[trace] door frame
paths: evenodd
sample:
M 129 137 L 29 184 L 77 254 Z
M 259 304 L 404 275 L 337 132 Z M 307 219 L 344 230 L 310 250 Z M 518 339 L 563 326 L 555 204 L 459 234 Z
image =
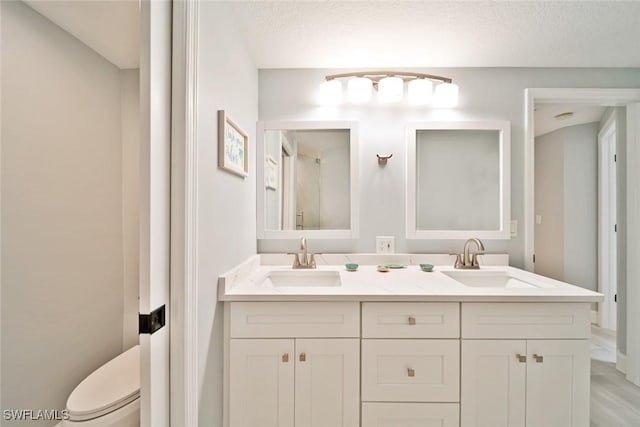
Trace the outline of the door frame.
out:
M 534 109 L 535 103 L 566 103 L 614 106 L 627 106 L 627 112 L 627 201 L 627 262 L 627 284 L 637 284 L 633 286 L 627 286 L 626 301 L 640 303 L 640 264 L 635 261 L 640 257 L 640 175 L 640 89 L 636 88 L 611 89 L 597 88 L 526 88 L 525 94 L 524 187 L 524 253 L 526 270 L 533 271 L 534 235 Z M 640 310 L 627 310 L 627 336 L 626 379 L 640 386 L 640 341 L 636 339 L 640 334 Z
M 170 291 L 171 308 L 170 373 L 171 388 L 170 392 L 171 426 L 198 426 L 198 409 L 199 397 L 197 328 L 198 310 L 197 298 L 198 244 L 198 164 L 197 160 L 198 74 L 199 0 L 173 1 L 172 40 L 172 108 L 171 121 L 172 125 L 171 162 L 171 268 Z
M 614 228 L 617 221 L 617 199 L 616 195 L 617 185 L 616 177 L 617 169 L 614 157 L 616 153 L 615 141 L 610 140 L 612 135 L 617 135 L 617 122 L 613 113 L 608 117 L 598 135 L 598 291 L 605 295 L 605 300 L 598 305 L 598 324 L 603 328 L 616 330 L 616 322 L 615 316 L 616 310 L 613 296 L 615 289 L 611 284 L 617 285 L 617 240 Z

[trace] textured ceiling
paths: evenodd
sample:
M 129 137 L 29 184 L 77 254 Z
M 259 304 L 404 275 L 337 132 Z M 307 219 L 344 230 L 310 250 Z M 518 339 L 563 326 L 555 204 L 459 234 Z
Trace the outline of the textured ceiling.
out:
M 69 0 L 65 1 L 49 0 L 25 0 L 28 5 L 78 39 L 109 61 L 121 69 L 139 68 L 139 2 L 135 0 Z
M 345 68 L 378 67 L 640 67 L 640 1 L 348 1 L 340 0 L 318 1 L 252 1 L 211 2 L 230 6 L 250 54 L 258 68 Z M 73 35 L 120 68 L 138 68 L 139 13 L 137 0 L 26 0 L 27 4 Z
M 406 1 L 232 1 L 232 7 L 249 52 L 258 68 L 328 68 L 408 66 L 422 67 L 640 67 L 640 2 L 635 1 Z
M 536 104 L 534 116 L 535 130 L 534 132 L 536 137 L 556 130 L 565 127 L 588 123 L 596 122 L 600 121 L 606 109 L 604 106 L 592 106 L 565 104 Z M 553 117 L 566 112 L 574 112 L 573 116 L 567 119 L 559 120 Z

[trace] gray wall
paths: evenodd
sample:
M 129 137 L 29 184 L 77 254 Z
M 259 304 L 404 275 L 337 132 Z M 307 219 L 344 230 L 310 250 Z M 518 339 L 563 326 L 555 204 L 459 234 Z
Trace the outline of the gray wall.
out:
M 626 108 L 622 107 L 616 108 L 609 108 L 602 117 L 601 128 L 611 115 L 615 115 L 616 125 L 617 165 L 617 223 L 618 227 L 617 240 L 617 293 L 618 297 L 617 301 L 617 343 L 618 349 L 621 353 L 626 355 L 627 347 L 627 327 L 626 323 L 627 317 L 627 235 L 628 231 L 627 222 L 627 198 L 626 194 L 627 190 L 627 159 L 626 116 Z
M 535 272 L 550 277 L 592 290 L 597 290 L 597 246 L 598 224 L 597 220 L 598 204 L 598 190 L 597 137 L 599 129 L 599 122 L 565 127 L 535 138 L 535 165 L 536 183 L 535 205 L 536 215 L 542 215 L 542 224 L 535 224 L 535 251 L 536 257 Z
M 564 145 L 556 132 L 551 133 L 535 138 L 535 201 L 535 215 L 540 217 L 540 224 L 534 224 L 534 239 L 536 259 L 534 271 L 539 274 L 559 280 L 564 280 L 564 205 L 564 196 L 565 192 L 564 183 Z
M 118 69 L 74 38 L 20 2 L 1 2 L 2 14 L 2 223 L 2 408 L 62 409 L 70 392 L 89 373 L 122 351 L 123 341 L 123 303 L 122 174 L 120 73 Z M 5 425 L 46 426 L 47 422 L 22 422 Z
M 232 14 L 228 4 L 216 2 L 201 2 L 200 7 L 198 85 L 198 126 L 197 130 L 198 148 L 198 260 L 198 338 L 199 360 L 199 426 L 220 426 L 222 422 L 222 359 L 223 308 L 221 303 L 217 303 L 217 281 L 219 275 L 256 253 L 256 214 L 255 129 L 258 118 L 258 73 L 246 51 L 239 33 L 229 18 Z M 216 110 L 224 109 L 236 123 L 249 134 L 249 176 L 245 179 L 221 170 L 217 168 L 217 133 Z
M 509 241 L 487 241 L 485 245 L 489 252 L 509 252 L 511 265 L 524 267 L 524 242 L 522 233 L 524 214 L 524 89 L 531 87 L 640 87 L 640 71 L 635 69 L 472 68 L 413 70 L 452 77 L 460 87 L 460 102 L 458 108 L 448 111 L 392 105 L 338 106 L 334 108 L 319 108 L 316 102 L 317 88 L 327 74 L 354 70 L 336 70 L 324 69 L 260 70 L 259 120 L 354 120 L 360 123 L 360 180 L 361 184 L 360 211 L 360 239 L 354 240 L 310 241 L 310 249 L 323 252 L 374 252 L 376 235 L 395 235 L 397 252 L 447 252 L 460 249 L 463 242 L 458 240 L 408 241 L 405 237 L 404 191 L 405 187 L 405 124 L 412 121 L 449 120 L 509 120 L 512 125 L 511 185 L 512 191 L 512 218 L 518 220 L 520 234 Z M 287 252 L 296 247 L 293 241 L 264 240 L 258 243 L 259 252 Z M 393 157 L 385 168 L 378 167 L 376 153 L 394 153 Z M 379 194 L 385 194 L 385 203 L 380 203 Z
M 140 73 L 138 69 L 120 70 L 120 78 L 122 158 L 122 219 L 123 251 L 123 280 L 122 284 L 124 293 L 123 310 L 123 350 L 127 350 L 138 343 L 139 281 L 139 214 L 140 148 L 140 106 L 139 77 Z
M 597 251 L 598 173 L 597 159 L 598 161 L 597 138 L 600 123 L 591 123 L 582 125 L 573 126 L 559 130 L 564 132 L 564 224 L 564 281 L 592 290 L 597 290 L 597 272 L 598 258 Z

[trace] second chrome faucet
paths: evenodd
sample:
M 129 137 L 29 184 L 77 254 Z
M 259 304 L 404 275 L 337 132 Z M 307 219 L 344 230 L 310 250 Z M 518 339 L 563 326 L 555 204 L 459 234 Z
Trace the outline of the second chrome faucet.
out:
M 314 253 L 308 254 L 306 242 L 306 238 L 302 237 L 300 243 L 300 252 L 289 254 L 294 256 L 294 259 L 292 267 L 294 269 L 316 269 L 315 255 Z
M 485 249 L 483 243 L 477 238 L 471 238 L 466 241 L 464 247 L 462 254 L 454 253 L 449 254 L 457 256 L 456 257 L 454 268 L 459 269 L 479 269 L 480 267 L 478 261 L 478 255 L 483 254 Z M 470 247 L 474 242 L 479 250 L 473 253 L 470 252 Z

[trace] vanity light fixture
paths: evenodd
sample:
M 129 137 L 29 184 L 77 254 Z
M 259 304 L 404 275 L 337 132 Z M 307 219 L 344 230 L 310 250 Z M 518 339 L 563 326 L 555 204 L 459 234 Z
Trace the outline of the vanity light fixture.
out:
M 451 78 L 421 73 L 398 71 L 364 71 L 329 75 L 325 77 L 326 81 L 320 85 L 319 100 L 322 105 L 340 105 L 343 100 L 343 89 L 341 79 L 347 79 L 347 101 L 351 103 L 365 103 L 370 101 L 372 97 L 372 89 L 376 89 L 378 93 L 378 101 L 382 103 L 395 103 L 401 101 L 404 97 L 404 88 L 406 82 L 407 90 L 407 97 L 410 104 L 417 105 L 432 105 L 439 108 L 451 108 L 457 106 L 459 87 L 453 83 Z M 439 82 L 435 88 L 434 92 L 434 82 Z

